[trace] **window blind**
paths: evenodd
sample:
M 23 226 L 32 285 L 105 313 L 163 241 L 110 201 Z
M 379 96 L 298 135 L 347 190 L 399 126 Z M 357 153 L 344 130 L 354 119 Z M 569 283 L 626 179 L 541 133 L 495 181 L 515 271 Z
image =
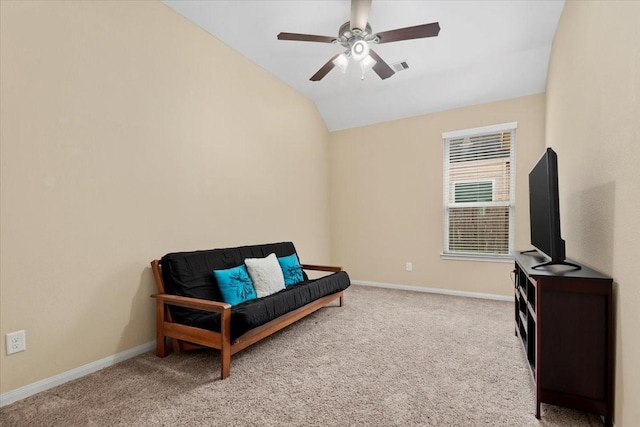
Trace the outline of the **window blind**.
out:
M 514 199 L 515 163 L 515 132 L 517 123 L 506 124 L 443 134 L 445 149 L 444 170 L 445 168 L 444 209 L 445 226 L 444 230 L 445 254 L 454 255 L 508 257 L 512 248 Z

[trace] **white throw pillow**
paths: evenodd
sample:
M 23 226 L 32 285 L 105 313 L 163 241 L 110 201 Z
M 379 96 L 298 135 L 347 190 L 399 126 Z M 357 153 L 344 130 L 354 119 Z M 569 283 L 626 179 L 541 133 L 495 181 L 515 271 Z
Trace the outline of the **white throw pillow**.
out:
M 277 292 L 285 288 L 284 277 L 276 255 L 273 253 L 264 258 L 249 258 L 245 259 L 245 264 L 254 286 L 258 298 L 264 297 Z

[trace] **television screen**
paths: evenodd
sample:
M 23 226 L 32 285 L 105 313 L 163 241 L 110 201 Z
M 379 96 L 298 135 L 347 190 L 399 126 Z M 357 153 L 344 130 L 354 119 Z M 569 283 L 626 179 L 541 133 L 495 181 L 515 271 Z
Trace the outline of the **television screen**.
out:
M 531 244 L 540 252 L 550 258 L 552 264 L 562 264 L 565 259 L 565 241 L 561 238 L 560 227 L 560 219 L 558 185 L 558 176 L 557 155 L 551 148 L 547 148 L 545 152 L 529 174 L 530 216 Z

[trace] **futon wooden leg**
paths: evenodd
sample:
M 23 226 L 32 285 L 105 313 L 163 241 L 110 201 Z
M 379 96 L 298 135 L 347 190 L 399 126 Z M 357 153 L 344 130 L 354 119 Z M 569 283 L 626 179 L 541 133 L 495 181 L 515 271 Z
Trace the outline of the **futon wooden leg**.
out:
M 164 306 L 161 300 L 157 299 L 156 302 L 156 355 L 159 357 L 166 357 L 166 342 L 165 337 L 163 332 L 163 328 L 165 319 L 165 313 Z
M 221 379 L 225 379 L 230 375 L 231 353 L 230 321 L 230 309 L 226 309 L 221 315 Z
M 344 307 L 345 306 L 344 293 L 341 293 L 341 295 L 339 299 L 339 305 L 340 307 Z
M 230 349 L 227 349 L 227 351 L 222 350 L 221 353 L 221 379 L 224 379 L 230 376 L 230 372 L 231 354 Z
M 156 352 L 156 356 L 160 357 L 162 358 L 166 356 L 166 351 L 165 338 L 163 337 L 158 337 L 157 339 Z

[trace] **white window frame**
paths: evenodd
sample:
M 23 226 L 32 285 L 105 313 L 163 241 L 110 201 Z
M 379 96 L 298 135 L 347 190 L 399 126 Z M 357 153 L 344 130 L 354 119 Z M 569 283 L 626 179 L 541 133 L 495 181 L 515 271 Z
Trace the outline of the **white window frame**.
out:
M 514 247 L 515 213 L 516 161 L 516 140 L 517 122 L 509 122 L 500 124 L 442 133 L 444 148 L 444 157 L 443 162 L 444 168 L 443 211 L 444 224 L 443 231 L 443 251 L 440 256 L 443 259 L 481 261 L 502 262 L 512 262 L 513 258 L 511 254 Z M 449 140 L 477 136 L 485 134 L 497 133 L 513 131 L 513 136 L 510 141 L 510 176 L 509 201 L 496 201 L 490 202 L 490 206 L 508 206 L 509 221 L 508 232 L 508 254 L 494 254 L 453 252 L 449 251 L 449 208 L 458 206 L 473 207 L 481 207 L 488 206 L 488 202 L 482 203 L 449 203 L 449 191 L 453 191 L 449 177 Z M 490 180 L 481 178 L 472 182 Z

